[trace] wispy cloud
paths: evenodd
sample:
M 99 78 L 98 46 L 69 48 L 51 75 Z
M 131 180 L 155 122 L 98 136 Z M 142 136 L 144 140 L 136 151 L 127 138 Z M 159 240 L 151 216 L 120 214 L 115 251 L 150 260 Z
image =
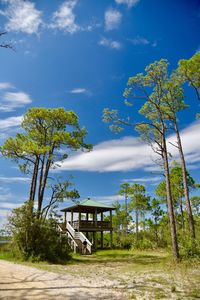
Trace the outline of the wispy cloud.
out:
M 80 88 L 75 88 L 71 90 L 70 91 L 71 94 L 84 94 L 88 95 L 88 96 L 92 94 L 91 91 L 85 88 L 82 88 L 78 87 Z
M 87 153 L 79 153 L 69 158 L 62 163 L 60 170 L 74 170 L 91 171 L 104 172 L 127 171 L 140 169 L 153 170 L 159 170 L 158 166 L 155 165 L 155 160 L 157 156 L 148 145 L 133 137 L 126 137 L 119 139 L 111 140 L 97 144 L 91 152 Z M 200 161 L 199 151 L 200 147 L 199 131 L 200 129 L 200 122 L 195 122 L 186 129 L 182 130 L 181 134 L 186 161 L 188 156 L 192 157 L 195 164 Z M 170 144 L 169 141 L 174 143 L 176 138 L 173 135 L 167 138 L 168 144 L 168 149 L 174 159 L 178 159 L 179 155 L 177 149 Z M 190 164 L 192 163 L 190 158 Z
M 77 0 L 67 0 L 69 1 L 64 1 L 59 7 L 57 11 L 55 11 L 53 15 L 52 22 L 49 27 L 52 28 L 62 30 L 67 33 L 73 34 L 74 33 L 80 30 L 80 26 L 77 24 L 76 23 L 75 18 L 74 9 L 77 3 Z
M 143 37 L 137 36 L 137 37 L 132 39 L 128 39 L 128 41 L 129 41 L 134 45 L 146 45 L 150 44 L 150 41 L 147 39 Z
M 114 1 L 118 4 L 125 4 L 130 8 L 134 6 L 138 3 L 139 3 L 140 0 L 116 0 Z
M 36 9 L 35 5 L 36 4 L 30 1 L 16 0 L 3 0 L 2 2 L 6 4 L 7 4 L 7 6 L 4 11 L 1 11 L 1 15 L 5 16 L 7 18 L 7 22 L 4 28 L 8 31 L 21 32 L 29 34 L 38 34 L 40 26 L 42 25 L 42 12 Z
M 15 117 L 10 117 L 5 119 L 1 119 L 0 122 L 0 128 L 1 130 L 5 130 L 10 129 L 10 128 L 19 126 L 21 124 L 23 117 L 24 116 L 19 116 Z
M 14 87 L 11 83 L 7 82 L 0 82 L 0 90 L 9 89 L 15 88 Z
M 147 177 L 135 178 L 131 178 L 123 179 L 122 182 L 134 183 L 135 182 L 144 182 L 142 183 L 151 182 L 149 183 L 154 182 L 158 182 L 164 179 L 160 176 L 154 176 L 156 177 L 151 176 L 153 177 Z
M 122 15 L 118 10 L 111 8 L 109 8 L 105 13 L 105 30 L 108 31 L 118 28 L 121 22 L 122 16 Z
M 24 203 L 19 203 L 5 202 L 0 202 L 0 208 L 3 209 L 9 209 L 7 210 L 12 209 L 13 209 L 18 207 L 22 205 Z
M 153 47 L 157 47 L 158 42 L 157 41 L 153 41 L 153 42 L 144 37 L 138 36 L 134 38 L 131 38 L 127 39 L 132 45 L 137 46 L 145 46 L 149 45 Z
M 124 201 L 124 197 L 120 195 L 110 195 L 106 196 L 92 196 L 91 198 L 100 202 L 104 203 L 108 205 L 114 203 L 112 202 L 120 201 L 118 202 L 123 201 Z
M 30 178 L 26 177 L 9 177 L 1 176 L 0 174 L 0 182 L 9 183 L 25 183 L 30 181 Z
M 9 112 L 16 110 L 16 109 L 24 106 L 31 103 L 32 101 L 30 97 L 27 93 L 21 92 L 6 92 L 3 96 L 2 94 L 2 99 L 0 102 L 0 111 Z
M 120 50 L 122 48 L 122 44 L 118 41 L 112 40 L 113 39 L 108 39 L 103 37 L 99 42 L 99 45 L 110 48 L 111 49 Z

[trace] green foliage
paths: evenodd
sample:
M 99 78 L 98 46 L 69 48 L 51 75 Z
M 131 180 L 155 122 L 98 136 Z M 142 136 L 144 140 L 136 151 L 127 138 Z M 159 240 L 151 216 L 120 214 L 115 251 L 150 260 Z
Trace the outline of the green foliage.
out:
M 199 258 L 200 256 L 200 241 L 199 239 L 193 240 L 190 237 L 186 232 L 183 236 L 182 234 L 179 239 L 180 251 L 181 256 L 186 259 L 193 258 Z
M 197 98 L 200 100 L 200 56 L 200 51 L 197 51 L 190 59 L 186 60 L 187 59 L 180 60 L 178 64 L 179 66 L 177 70 L 177 73 L 179 77 L 179 79 L 182 83 L 187 82 L 188 82 L 190 86 L 194 88 L 197 95 Z
M 20 207 L 21 208 L 14 209 L 9 219 L 9 227 L 12 234 L 14 248 L 14 252 L 18 255 L 24 260 L 45 260 L 51 262 L 57 262 L 69 259 L 69 249 L 68 244 L 66 238 L 61 236 L 56 227 L 55 221 L 50 219 L 48 220 L 35 218 L 32 214 L 32 203 L 29 201 Z
M 129 204 L 129 209 L 132 210 L 142 211 L 143 210 L 145 211 L 150 209 L 150 207 L 149 203 L 150 197 L 145 195 L 145 193 L 146 191 L 144 186 L 139 184 L 132 184 L 130 188 L 131 200 Z
M 151 249 L 155 249 L 157 246 L 154 242 L 149 239 L 145 238 L 142 239 L 137 240 L 133 240 L 135 241 L 132 243 L 132 248 L 131 248 L 132 250 L 137 249 L 144 250 Z
M 121 232 L 125 233 L 126 231 L 127 226 L 127 222 L 129 223 L 132 218 L 131 217 L 129 214 L 127 216 L 126 212 L 126 208 L 125 210 L 123 206 L 119 205 L 121 204 L 117 201 L 112 205 L 115 207 L 115 214 L 114 214 L 112 219 L 113 227 L 114 231 L 118 233 L 119 235 Z
M 184 195 L 184 189 L 183 180 L 182 169 L 180 165 L 180 164 L 175 161 L 174 161 L 170 170 L 170 180 L 172 195 L 173 201 L 175 206 L 177 206 L 179 205 L 180 197 L 181 199 Z M 160 197 L 163 201 L 164 203 L 166 200 L 166 183 L 167 182 L 163 181 L 157 186 L 156 191 L 156 195 Z M 187 181 L 188 187 L 191 191 L 194 188 L 195 182 L 194 180 L 187 171 L 186 173 L 187 177 Z
M 200 196 L 192 196 L 194 197 L 190 197 L 192 198 L 190 199 L 192 204 L 193 210 L 193 211 L 199 215 L 200 215 Z
M 80 128 L 77 115 L 71 111 L 66 111 L 62 108 L 46 109 L 48 108 L 30 108 L 23 117 L 22 126 L 24 133 L 17 133 L 14 138 L 8 138 L 0 149 L 0 151 L 4 157 L 14 160 L 18 165 L 21 171 L 31 175 L 31 180 L 30 193 L 28 199 L 37 203 L 37 209 L 38 217 L 42 217 L 43 201 L 45 192 L 49 177 L 48 176 L 50 168 L 56 168 L 60 166 L 59 162 L 67 158 L 70 151 L 75 151 L 79 149 L 91 150 L 92 146 L 83 142 L 87 132 L 85 128 Z M 53 202 L 57 199 L 61 199 L 61 192 L 63 197 L 67 187 L 66 182 L 63 182 L 59 187 L 59 192 L 58 189 L 58 183 L 56 189 L 56 198 L 53 194 Z

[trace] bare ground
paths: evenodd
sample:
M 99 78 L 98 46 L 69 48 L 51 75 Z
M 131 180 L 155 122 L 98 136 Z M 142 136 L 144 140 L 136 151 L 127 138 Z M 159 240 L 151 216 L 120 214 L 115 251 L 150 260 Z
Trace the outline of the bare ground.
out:
M 78 262 L 74 264 L 64 265 L 59 265 L 37 264 L 38 269 L 22 265 L 12 263 L 0 260 L 0 299 L 45 299 L 55 299 L 59 300 L 66 299 L 77 300 L 110 299 L 123 300 L 132 299 L 143 300 L 164 299 L 191 300 L 200 299 L 200 272 L 199 265 L 190 266 L 189 268 L 173 264 L 160 263 L 157 256 L 153 257 L 145 258 L 145 263 L 140 259 L 133 259 L 121 261 L 95 261 L 95 258 L 86 258 L 86 261 Z
M 12 263 L 6 261 L 0 260 L 0 299 L 18 299 L 22 300 L 29 299 L 55 299 L 59 300 L 66 299 L 74 300 L 99 299 L 126 299 L 123 292 L 116 288 L 116 282 L 109 280 L 98 280 L 95 278 L 89 280 L 77 274 L 75 276 L 70 274 L 58 274 L 46 271 L 39 270 L 34 268 Z

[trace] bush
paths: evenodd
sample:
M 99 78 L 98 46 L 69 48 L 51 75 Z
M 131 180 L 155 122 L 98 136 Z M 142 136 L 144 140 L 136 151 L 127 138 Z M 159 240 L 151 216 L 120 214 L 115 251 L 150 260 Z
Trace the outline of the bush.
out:
M 69 259 L 69 252 L 70 252 L 66 236 L 61 236 L 56 227 L 56 223 L 53 219 L 47 220 L 42 218 L 38 219 L 32 211 L 32 204 L 30 201 L 25 203 L 22 207 L 13 210 L 12 214 L 9 219 L 9 224 L 13 239 L 14 248 L 14 252 L 18 255 L 24 260 L 38 261 L 43 260 L 51 262 L 58 262 Z
M 137 240 L 139 241 L 134 240 L 134 242 L 132 244 L 132 249 L 138 249 L 143 250 L 152 249 L 156 248 L 156 247 L 155 243 L 149 240 L 144 238 L 145 239 Z
M 200 256 L 200 241 L 196 239 L 196 240 L 193 241 L 189 236 L 182 236 L 182 238 L 180 238 L 179 247 L 180 251 L 180 255 L 185 258 L 199 258 Z

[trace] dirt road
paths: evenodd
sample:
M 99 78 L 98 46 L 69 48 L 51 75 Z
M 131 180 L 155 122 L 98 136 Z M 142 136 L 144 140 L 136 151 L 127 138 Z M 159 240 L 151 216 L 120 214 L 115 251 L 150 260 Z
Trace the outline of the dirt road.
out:
M 11 263 L 6 261 L 0 260 L 0 299 L 6 299 L 10 300 L 17 299 L 23 300 L 28 299 L 42 299 L 46 300 L 50 299 L 59 300 L 66 299 L 75 300 L 112 299 L 120 300 L 127 299 L 123 293 L 123 290 L 118 287 L 117 282 L 106 280 L 98 280 L 95 276 L 89 280 L 81 275 L 81 276 L 70 274 L 64 275 L 40 270 L 22 265 Z

